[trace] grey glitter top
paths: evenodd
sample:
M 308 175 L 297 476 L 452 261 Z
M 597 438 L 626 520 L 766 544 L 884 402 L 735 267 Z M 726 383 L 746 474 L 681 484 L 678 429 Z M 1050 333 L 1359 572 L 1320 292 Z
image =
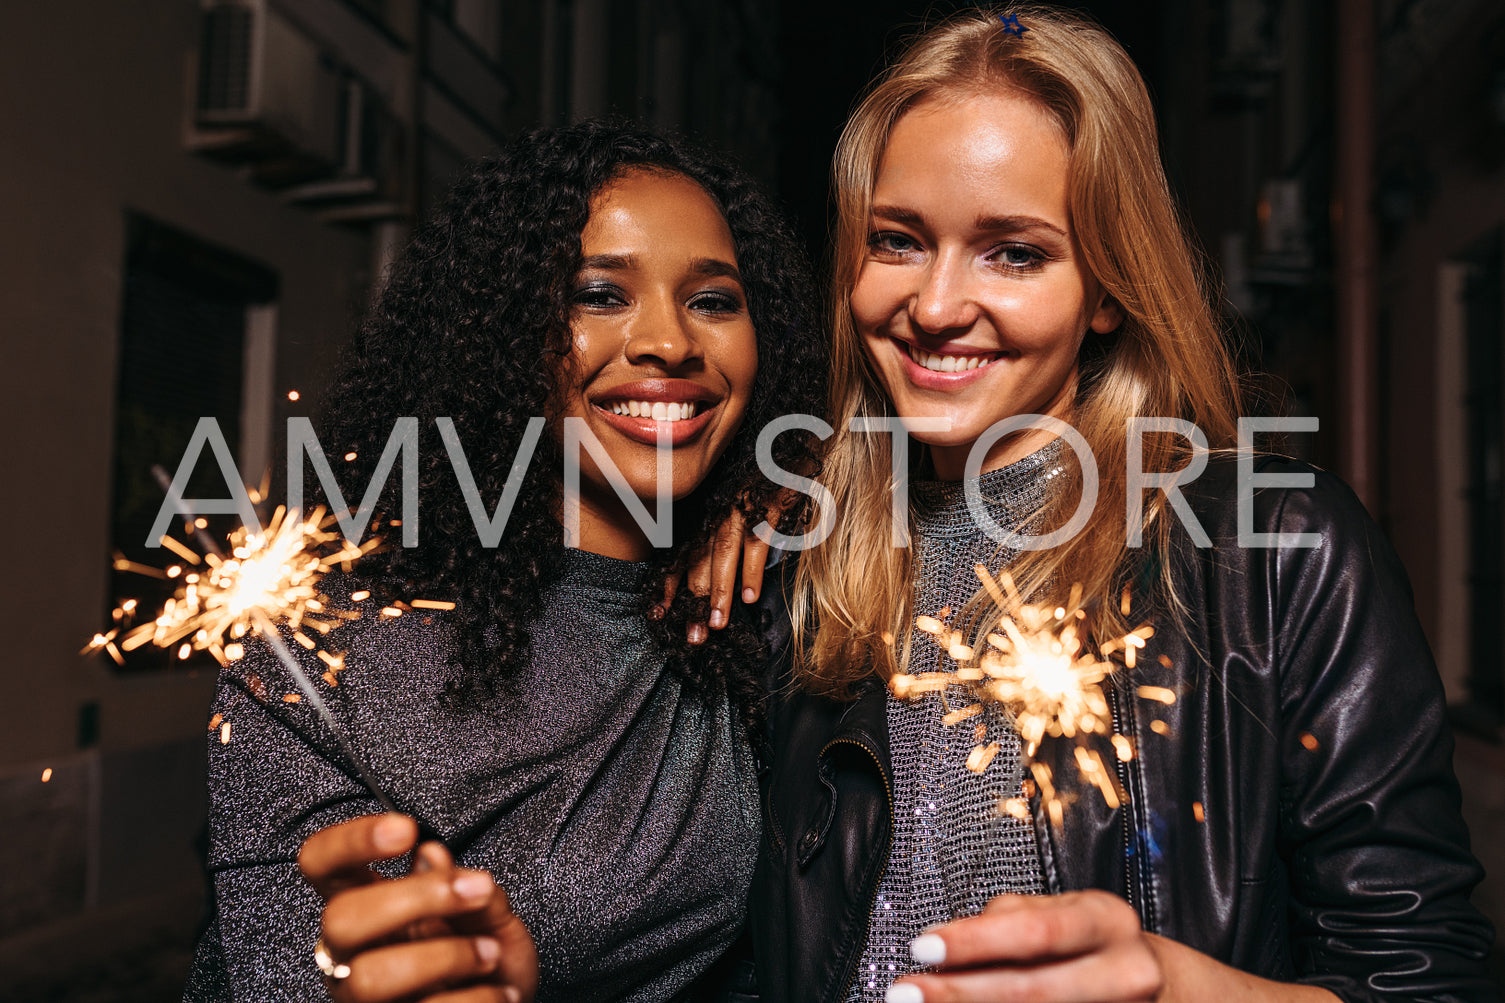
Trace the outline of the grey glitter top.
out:
M 893 846 L 873 904 L 867 943 L 847 999 L 851 1003 L 883 1003 L 886 990 L 897 977 L 919 969 L 910 958 L 908 943 L 928 927 L 978 913 L 997 894 L 1043 892 L 1040 862 L 1032 826 L 999 811 L 999 799 L 1018 795 L 1023 776 L 1019 737 L 998 708 L 988 708 L 979 716 L 949 727 L 941 722 L 946 709 L 939 694 L 931 692 L 910 701 L 888 695 L 887 706 L 893 801 Z M 967 507 L 962 482 L 925 481 L 912 485 L 916 556 L 914 612 L 934 615 L 946 606 L 959 611 L 982 586 L 973 568 L 980 562 L 996 572 L 1016 558 L 1017 551 L 1004 550 L 976 524 Z M 1019 461 L 981 476 L 979 484 L 986 509 L 998 526 L 1020 532 L 1047 497 L 1049 480 L 1058 474 L 1059 443 L 1053 443 Z M 911 671 L 953 671 L 956 663 L 925 635 L 915 635 Z M 981 775 L 964 765 L 975 743 L 974 726 L 985 722 L 991 740 L 1001 741 L 1001 749 Z
M 491 870 L 534 937 L 541 961 L 540 1001 L 667 1000 L 689 985 L 734 941 L 743 921 L 761 831 L 755 766 L 744 728 L 725 695 L 709 700 L 682 687 L 647 637 L 638 596 L 648 566 L 570 550 L 561 582 L 548 591 L 534 626 L 532 668 L 517 678 L 505 703 L 451 710 L 440 704 L 456 634 L 444 613 L 378 621 L 375 600 L 362 603 L 363 618 L 328 635 L 330 649 L 348 649 L 347 668 L 326 696 L 376 777 L 397 806 L 445 838 L 463 866 Z M 257 648 L 222 674 L 213 709 L 232 728 L 226 745 L 216 730 L 209 739 L 210 862 L 217 915 L 198 948 L 185 999 L 224 1001 L 328 1000 L 311 956 L 323 904 L 296 870 L 296 851 L 307 836 L 326 825 L 382 810 L 343 764 L 308 703 L 283 703 L 294 684 L 265 649 Z M 294 648 L 316 676 L 325 667 L 308 653 Z

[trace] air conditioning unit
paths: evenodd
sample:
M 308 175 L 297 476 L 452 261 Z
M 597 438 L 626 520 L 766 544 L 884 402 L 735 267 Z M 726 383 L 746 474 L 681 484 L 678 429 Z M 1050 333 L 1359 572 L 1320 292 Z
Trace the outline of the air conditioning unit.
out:
M 336 171 L 345 152 L 340 110 L 345 94 L 345 75 L 314 42 L 263 0 L 201 0 L 202 29 L 190 146 L 209 155 L 250 165 L 257 181 L 275 187 L 304 182 Z
M 288 200 L 319 208 L 327 219 L 349 221 L 389 218 L 404 213 L 401 185 L 404 129 L 373 88 L 353 74 L 344 79 L 339 119 L 341 143 L 338 166 L 334 176 L 286 188 L 282 194 Z

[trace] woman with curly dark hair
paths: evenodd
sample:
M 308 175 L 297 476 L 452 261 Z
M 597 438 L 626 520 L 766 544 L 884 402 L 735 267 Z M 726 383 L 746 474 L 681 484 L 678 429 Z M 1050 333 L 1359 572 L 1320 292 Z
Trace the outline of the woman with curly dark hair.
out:
M 667 1000 L 694 991 L 740 931 L 760 833 L 752 735 L 760 711 L 765 635 L 752 606 L 700 645 L 686 641 L 687 627 L 706 613 L 688 589 L 660 610 L 663 574 L 678 572 L 733 511 L 758 522 L 777 488 L 758 472 L 756 438 L 772 417 L 821 409 L 824 360 L 804 259 L 772 206 L 738 173 L 682 145 L 613 124 L 591 123 L 528 134 L 497 158 L 474 166 L 406 250 L 336 379 L 318 439 L 334 455 L 350 455 L 344 491 L 370 483 L 398 418 L 418 419 L 419 543 L 367 557 L 356 580 L 329 589 L 375 592 L 339 639 L 349 666 L 326 695 L 402 815 L 384 814 L 306 704 L 288 703 L 276 660 L 252 650 L 222 675 L 214 710 L 234 725 L 234 742 L 210 742 L 211 856 L 216 914 L 197 954 L 188 999 L 407 999 L 462 985 L 476 999 L 538 999 Z M 391 597 L 453 599 L 454 611 L 374 623 Z M 783 469 L 815 469 L 814 440 L 786 434 L 774 440 L 773 458 Z M 389 479 L 375 509 L 383 522 L 401 513 L 400 478 Z M 655 548 L 649 529 L 672 516 L 672 546 Z M 657 508 L 661 456 L 669 476 L 672 512 Z M 406 867 L 421 830 L 443 840 L 424 844 Z M 561 473 L 578 460 L 578 492 Z

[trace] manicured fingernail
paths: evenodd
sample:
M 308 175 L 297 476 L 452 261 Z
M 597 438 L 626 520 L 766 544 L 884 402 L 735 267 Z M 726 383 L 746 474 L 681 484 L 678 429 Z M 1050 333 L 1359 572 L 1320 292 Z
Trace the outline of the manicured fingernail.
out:
M 503 997 L 506 1003 L 521 1003 L 522 996 L 520 990 L 510 986 L 503 989 Z
M 717 608 L 711 611 L 709 618 L 710 627 L 714 629 L 720 629 L 726 624 L 726 616 L 721 609 Z
M 695 645 L 701 644 L 706 640 L 708 632 L 704 624 L 693 624 L 688 628 L 687 635 L 687 639 L 690 644 Z
M 940 965 L 945 961 L 946 953 L 946 943 L 940 936 L 932 934 L 924 934 L 910 941 L 910 951 L 912 959 L 918 964 L 928 966 Z M 919 1001 L 920 995 L 913 998 Z
M 756 601 L 757 597 L 756 591 L 750 587 L 743 589 L 742 596 L 744 603 L 752 603 Z
M 474 946 L 478 959 L 488 971 L 495 965 L 500 956 L 501 947 L 497 940 L 490 938 L 483 937 L 475 939 Z
M 373 832 L 373 842 L 379 852 L 396 852 L 405 849 L 410 841 L 411 830 L 406 820 L 399 816 L 387 816 L 378 822 Z
M 885 1003 L 924 1003 L 924 995 L 920 987 L 911 983 L 893 984 L 887 990 L 885 996 Z
M 489 896 L 494 886 L 492 879 L 489 875 L 479 872 L 465 872 L 456 877 L 452 884 L 452 888 L 461 899 L 467 901 L 482 901 Z

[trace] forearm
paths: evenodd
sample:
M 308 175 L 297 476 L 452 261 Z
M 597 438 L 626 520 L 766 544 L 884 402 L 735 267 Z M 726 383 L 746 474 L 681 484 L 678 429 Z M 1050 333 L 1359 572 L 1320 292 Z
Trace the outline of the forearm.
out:
M 1328 990 L 1304 985 L 1267 980 L 1224 964 L 1186 945 L 1157 935 L 1145 934 L 1161 966 L 1164 976 L 1164 988 L 1157 1003 L 1205 1003 L 1211 999 L 1221 1003 L 1339 1003 L 1338 998 Z

